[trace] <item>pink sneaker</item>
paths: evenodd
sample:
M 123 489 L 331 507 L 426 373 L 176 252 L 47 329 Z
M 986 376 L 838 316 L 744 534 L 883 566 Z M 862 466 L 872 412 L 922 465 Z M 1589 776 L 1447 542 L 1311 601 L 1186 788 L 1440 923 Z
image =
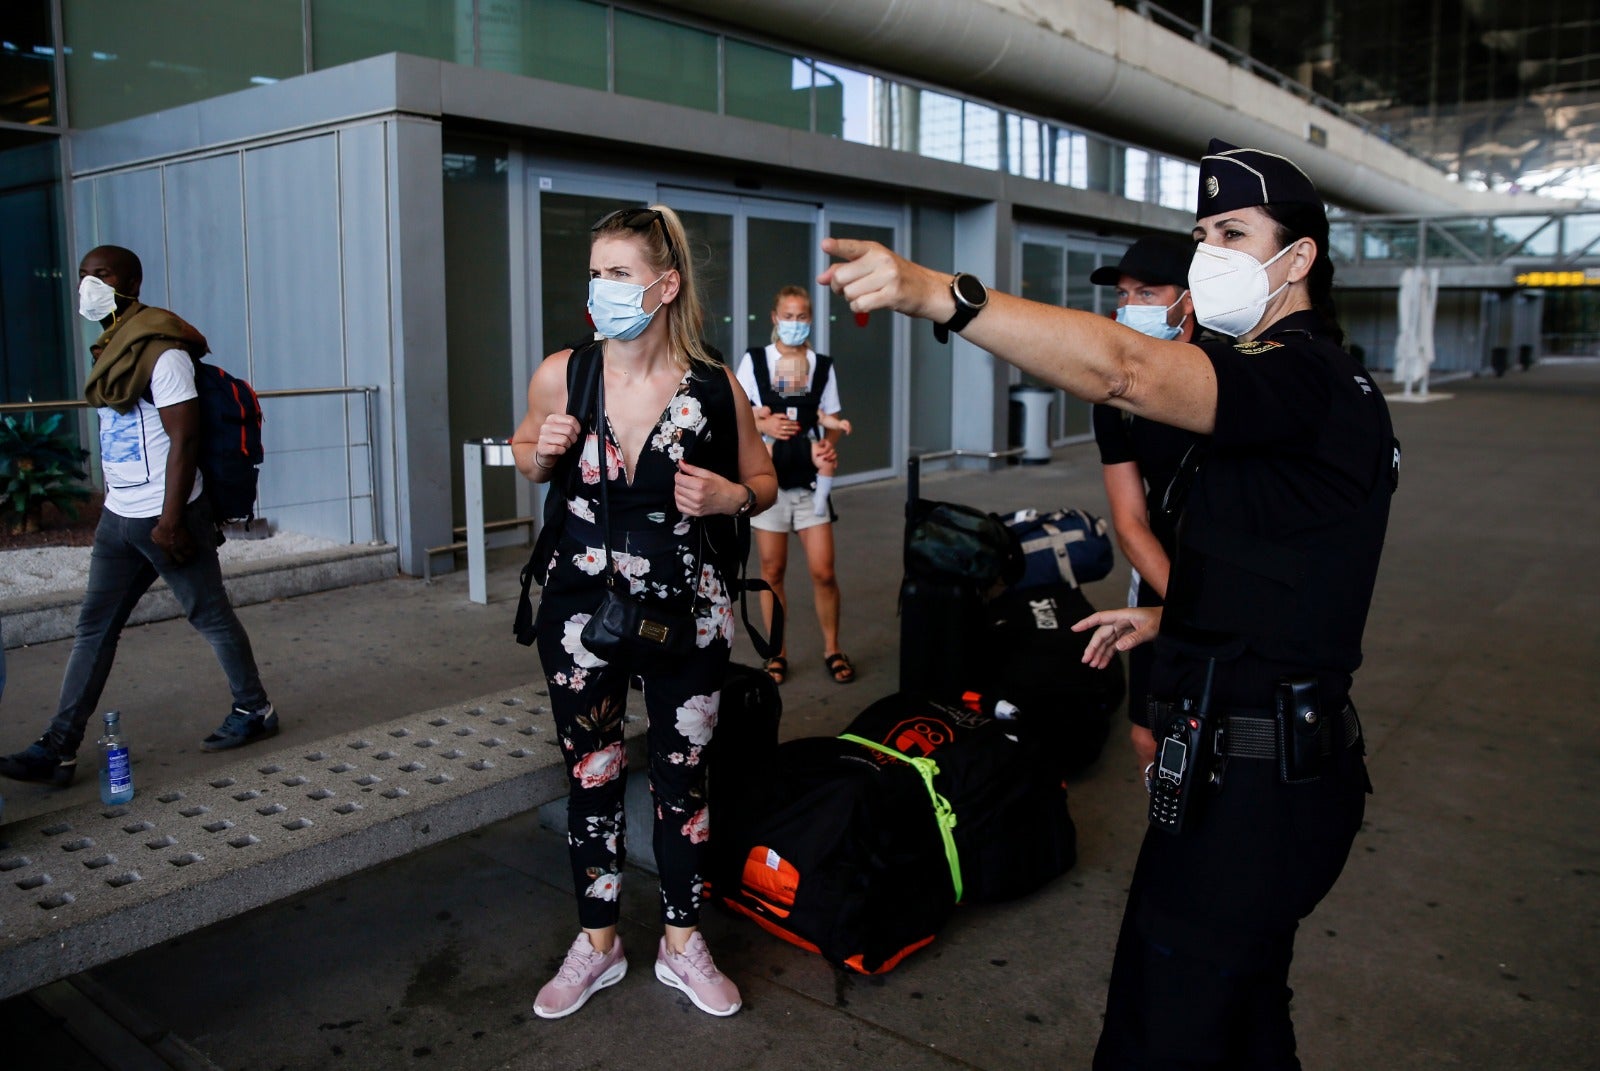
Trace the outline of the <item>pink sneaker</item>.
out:
M 741 1008 L 741 998 L 737 986 L 716 968 L 703 936 L 697 931 L 690 936 L 682 955 L 674 954 L 669 950 L 664 936 L 660 941 L 655 969 L 657 979 L 668 986 L 681 990 L 700 1010 L 715 1016 L 730 1016 Z
M 603 954 L 595 951 L 587 933 L 581 931 L 570 947 L 556 976 L 539 991 L 533 1006 L 534 1014 L 547 1019 L 561 1018 L 579 1010 L 594 992 L 617 983 L 626 975 L 627 967 L 620 936 L 615 938 L 610 950 Z

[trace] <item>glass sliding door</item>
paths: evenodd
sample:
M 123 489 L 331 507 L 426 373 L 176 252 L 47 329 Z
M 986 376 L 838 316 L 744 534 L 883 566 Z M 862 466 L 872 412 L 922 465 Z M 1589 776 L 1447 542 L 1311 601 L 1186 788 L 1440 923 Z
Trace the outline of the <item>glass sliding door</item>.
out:
M 841 296 L 827 291 L 827 350 L 836 362 L 843 415 L 852 421 L 853 433 L 840 442 L 840 475 L 891 474 L 897 466 L 898 429 L 902 426 L 905 392 L 895 390 L 898 382 L 897 338 L 903 318 L 886 313 L 854 314 Z M 898 238 L 900 227 L 894 215 L 886 213 L 851 212 L 830 215 L 827 231 L 831 237 L 876 241 L 892 249 L 901 248 Z
M 1030 300 L 1110 316 L 1115 310 L 1114 288 L 1091 285 L 1089 275 L 1102 264 L 1116 264 L 1125 246 L 1041 228 L 1019 228 L 1017 276 L 1021 281 L 1021 295 Z M 1051 420 L 1052 441 L 1056 446 L 1092 435 L 1091 406 L 1057 389 Z M 1034 377 L 1020 373 L 1019 382 L 1033 386 L 1050 386 Z
M 731 213 L 686 207 L 681 200 L 664 193 L 660 202 L 672 206 L 684 223 L 696 283 L 704 314 L 704 338 L 728 363 L 733 361 L 737 351 L 734 327 L 732 262 L 734 245 L 735 219 Z
M 747 248 L 744 274 L 748 299 L 745 317 L 746 329 L 742 344 L 746 349 L 770 344 L 772 333 L 771 313 L 777 293 L 785 286 L 798 286 L 812 294 L 813 303 L 817 300 L 815 283 L 818 241 L 816 237 L 815 208 L 800 206 L 805 218 L 795 219 L 750 217 L 746 225 Z

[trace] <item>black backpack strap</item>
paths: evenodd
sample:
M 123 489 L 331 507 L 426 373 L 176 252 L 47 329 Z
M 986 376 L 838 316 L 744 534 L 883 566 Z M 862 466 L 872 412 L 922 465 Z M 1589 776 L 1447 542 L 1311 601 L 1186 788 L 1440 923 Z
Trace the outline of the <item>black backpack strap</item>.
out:
M 777 411 L 784 407 L 784 401 L 772 386 L 771 379 L 771 369 L 767 362 L 764 347 L 753 347 L 747 352 L 752 364 L 752 369 L 757 386 L 758 398 L 752 400 L 752 404 L 758 404 Z
M 585 439 L 585 422 L 592 419 L 602 366 L 600 343 L 592 341 L 575 348 L 569 356 L 566 372 L 568 399 L 566 412 L 577 417 L 582 425 L 577 441 L 555 464 L 548 482 L 542 526 L 534 547 L 519 576 L 520 592 L 513 627 L 517 643 L 530 647 L 535 641 L 534 615 L 530 591 L 535 580 L 542 587 L 546 579 L 546 570 L 563 530 L 574 478 Z
M 745 628 L 758 654 L 765 660 L 782 651 L 783 629 L 783 607 L 774 599 L 773 621 L 770 636 L 763 639 L 751 619 L 747 594 L 751 591 L 770 591 L 770 586 L 761 578 L 748 579 L 746 571 L 751 539 L 749 517 L 719 517 L 709 519 L 705 528 L 724 575 L 724 581 L 731 597 L 737 595 Z M 708 372 L 706 386 L 707 409 L 713 416 L 712 429 L 729 429 L 732 434 L 711 437 L 706 467 L 731 481 L 738 482 L 739 466 L 738 416 L 734 404 L 735 396 L 726 370 L 719 368 Z M 757 383 L 769 390 L 764 352 L 752 347 L 750 356 L 758 374 Z
M 818 354 L 816 367 L 812 375 L 807 397 L 808 404 L 815 406 L 820 414 L 820 401 L 830 375 L 833 361 L 830 356 Z

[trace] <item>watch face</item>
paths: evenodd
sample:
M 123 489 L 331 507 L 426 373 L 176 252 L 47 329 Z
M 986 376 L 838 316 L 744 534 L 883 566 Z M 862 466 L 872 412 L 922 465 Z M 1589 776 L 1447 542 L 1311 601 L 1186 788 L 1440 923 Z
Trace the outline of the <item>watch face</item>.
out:
M 956 275 L 953 282 L 953 290 L 958 299 L 967 306 L 974 308 L 980 308 L 987 303 L 987 292 L 985 287 L 975 276 L 965 273 Z

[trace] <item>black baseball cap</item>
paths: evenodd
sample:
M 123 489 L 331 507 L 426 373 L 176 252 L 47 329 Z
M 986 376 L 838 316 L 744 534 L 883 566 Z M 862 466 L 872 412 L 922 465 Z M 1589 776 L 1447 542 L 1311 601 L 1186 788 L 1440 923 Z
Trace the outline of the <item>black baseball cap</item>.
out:
M 1218 139 L 1211 139 L 1207 153 L 1200 161 L 1196 214 L 1198 219 L 1241 208 L 1288 203 L 1309 203 L 1321 207 L 1323 202 L 1310 179 L 1300 168 L 1287 158 L 1261 150 L 1237 147 Z
M 1103 265 L 1090 273 L 1089 280 L 1093 285 L 1116 286 L 1124 275 L 1147 284 L 1158 286 L 1169 285 L 1187 289 L 1188 272 L 1194 253 L 1194 244 L 1192 240 L 1163 235 L 1141 237 L 1125 251 L 1117 265 Z

